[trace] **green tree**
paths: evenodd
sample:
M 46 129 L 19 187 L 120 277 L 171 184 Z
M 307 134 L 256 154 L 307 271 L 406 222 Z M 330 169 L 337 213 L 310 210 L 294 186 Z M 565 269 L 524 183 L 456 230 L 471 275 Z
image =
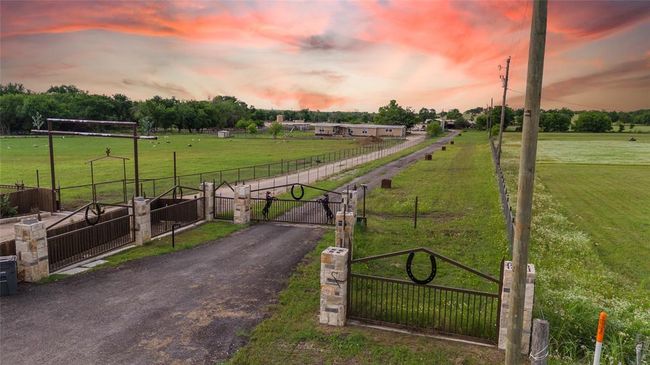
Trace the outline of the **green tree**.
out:
M 432 108 L 428 109 L 423 107 L 419 110 L 418 115 L 419 118 L 422 123 L 426 122 L 426 120 L 435 120 L 437 116 L 436 114 L 436 110 Z
M 235 124 L 235 128 L 240 129 L 246 129 L 250 124 L 254 124 L 251 120 L 247 119 L 241 119 Z
M 9 84 L 5 85 L 0 84 L 0 95 L 17 94 L 29 94 L 32 92 L 31 91 L 25 88 L 23 84 L 17 83 L 7 83 Z
M 565 132 L 569 130 L 571 123 L 571 118 L 567 114 L 555 111 L 550 111 L 548 112 L 543 112 L 540 117 L 540 129 L 544 132 Z
M 246 127 L 246 131 L 250 134 L 256 134 L 257 132 L 257 125 L 255 123 L 251 123 Z
M 488 118 L 486 114 L 483 113 L 478 116 L 477 117 L 475 120 L 475 126 L 476 128 L 481 130 L 485 130 L 487 127 Z
M 375 116 L 375 123 L 380 124 L 388 124 L 403 125 L 407 128 L 411 128 L 416 122 L 416 117 L 414 111 L 410 108 L 403 108 L 395 100 L 391 100 L 388 104 L 379 108 L 378 112 Z
M 48 93 L 71 94 L 83 93 L 87 93 L 79 89 L 74 85 L 61 85 L 59 86 L 52 86 L 45 92 Z
M 277 138 L 277 135 L 282 132 L 283 128 L 283 126 L 279 123 L 276 121 L 275 121 L 270 125 L 269 130 L 272 135 L 274 139 Z
M 490 111 L 491 120 L 493 121 L 493 125 L 500 125 L 501 116 L 501 112 L 502 106 L 496 106 Z M 506 106 L 505 111 L 504 128 L 506 128 L 513 123 L 515 114 L 512 108 Z
M 443 132 L 442 127 L 437 123 L 433 122 L 428 124 L 426 130 L 427 130 L 427 134 L 431 137 L 435 137 L 440 136 Z
M 634 124 L 637 124 L 650 125 L 650 110 L 646 110 L 636 115 L 633 119 Z
M 612 124 L 611 120 L 606 112 L 590 111 L 588 112 L 584 112 L 579 114 L 575 123 L 575 130 L 579 132 L 606 132 L 612 130 Z
M 451 109 L 451 110 L 447 112 L 446 117 L 447 120 L 455 121 L 463 116 L 462 115 L 458 109 Z

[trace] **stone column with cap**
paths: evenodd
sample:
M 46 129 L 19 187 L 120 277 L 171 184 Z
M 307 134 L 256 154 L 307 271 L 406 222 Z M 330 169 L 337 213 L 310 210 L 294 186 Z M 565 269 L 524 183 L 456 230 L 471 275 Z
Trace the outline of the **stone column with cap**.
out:
M 236 186 L 234 189 L 234 220 L 233 218 L 235 224 L 246 224 L 250 223 L 251 217 L 251 185 L 243 185 L 241 186 Z
M 336 247 L 350 248 L 350 243 L 353 237 L 355 221 L 356 221 L 354 212 L 348 212 L 340 211 L 336 213 L 335 230 L 335 243 Z
M 205 192 L 204 197 L 203 208 L 204 220 L 209 221 L 214 220 L 214 183 L 210 182 L 204 182 L 200 184 L 199 188 Z
M 146 242 L 150 241 L 152 236 L 151 225 L 151 221 L 150 206 L 146 199 L 142 197 L 135 197 L 134 200 L 134 209 L 135 233 L 135 245 L 142 245 Z
M 47 236 L 45 224 L 39 221 L 35 218 L 23 219 L 21 222 L 14 225 L 15 233 L 15 242 L 17 261 L 17 277 L 19 281 L 32 282 L 37 282 L 49 276 L 49 268 L 48 253 Z
M 335 326 L 344 326 L 346 321 L 347 309 L 347 279 L 349 267 L 348 266 L 348 248 L 330 247 L 321 252 L 321 267 L 320 282 L 321 286 L 320 303 L 320 312 L 319 323 Z
M 510 297 L 513 279 L 513 270 L 511 261 L 504 261 L 503 274 L 503 281 L 501 293 L 500 321 L 499 325 L 498 348 L 503 350 L 506 346 L 508 320 L 510 305 Z M 521 354 L 529 353 L 531 330 L 532 332 L 532 316 L 534 297 L 534 290 L 536 274 L 534 264 L 527 264 L 527 270 L 523 321 L 522 342 Z

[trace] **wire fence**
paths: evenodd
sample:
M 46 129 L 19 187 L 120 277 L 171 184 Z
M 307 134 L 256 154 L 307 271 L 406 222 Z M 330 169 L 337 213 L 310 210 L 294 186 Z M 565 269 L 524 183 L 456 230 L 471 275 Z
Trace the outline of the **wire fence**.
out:
M 389 139 L 365 145 L 306 157 L 302 158 L 236 168 L 206 171 L 196 173 L 150 178 L 140 178 L 140 187 L 141 195 L 145 197 L 153 197 L 176 185 L 197 186 L 206 181 L 228 181 L 234 185 L 248 181 L 271 178 L 311 169 L 316 167 L 383 150 L 389 149 L 403 142 L 403 139 Z M 81 184 L 69 186 L 58 186 L 56 189 L 60 207 L 66 209 L 75 207 L 92 200 L 94 190 L 98 200 L 117 203 L 119 202 L 126 203 L 134 193 L 134 179 L 117 179 L 90 184 Z M 182 163 L 177 167 L 183 169 Z
M 498 159 L 497 150 L 493 140 L 490 138 L 490 144 L 493 160 L 495 167 L 495 172 L 499 189 L 500 198 L 507 231 L 510 252 L 512 252 L 512 248 L 514 237 L 514 232 L 515 220 L 510 202 L 508 191 L 503 172 Z

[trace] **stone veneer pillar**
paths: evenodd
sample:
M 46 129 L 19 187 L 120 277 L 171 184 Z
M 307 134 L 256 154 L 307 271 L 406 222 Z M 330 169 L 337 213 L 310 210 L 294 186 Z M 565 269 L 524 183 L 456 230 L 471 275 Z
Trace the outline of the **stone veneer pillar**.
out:
M 525 292 L 525 299 L 522 332 L 522 346 L 521 353 L 529 353 L 530 339 L 532 328 L 532 315 L 534 296 L 534 290 L 536 274 L 534 264 L 527 264 L 527 272 Z M 510 296 L 513 279 L 513 270 L 511 261 L 505 261 L 503 269 L 503 283 L 501 293 L 501 301 L 498 346 L 499 349 L 505 349 L 506 345 L 507 327 L 509 319 L 509 314 Z
M 348 256 L 349 252 L 347 248 L 330 247 L 321 252 L 321 265 L 320 282 L 321 286 L 320 303 L 320 314 L 319 319 L 320 323 L 335 326 L 344 326 L 346 321 L 347 305 L 347 288 L 348 264 Z
M 354 213 L 356 216 L 357 210 L 357 200 L 358 202 L 357 195 L 358 197 L 357 192 L 356 190 L 350 190 L 345 192 L 342 196 L 344 205 L 347 205 L 347 210 Z
M 246 185 L 244 186 L 236 186 L 234 190 L 234 220 L 233 218 L 235 224 L 249 224 L 251 217 L 250 205 L 251 206 L 251 185 Z
M 335 232 L 335 243 L 336 247 L 349 248 L 350 246 L 350 242 L 353 237 L 355 221 L 356 221 L 355 214 L 352 212 L 346 212 L 340 211 L 336 213 Z
M 204 199 L 204 205 L 203 203 L 204 211 L 204 220 L 209 221 L 214 220 L 214 183 L 210 182 L 204 182 L 198 187 L 205 192 Z
M 43 222 L 41 222 L 34 218 L 24 219 L 21 222 L 14 225 L 15 233 L 15 242 L 17 261 L 17 277 L 19 281 L 36 282 L 49 276 L 49 269 L 48 252 L 46 228 Z
M 134 200 L 134 209 L 135 231 L 135 245 L 142 245 L 146 242 L 151 241 L 151 221 L 150 206 L 148 202 L 142 197 L 135 197 Z

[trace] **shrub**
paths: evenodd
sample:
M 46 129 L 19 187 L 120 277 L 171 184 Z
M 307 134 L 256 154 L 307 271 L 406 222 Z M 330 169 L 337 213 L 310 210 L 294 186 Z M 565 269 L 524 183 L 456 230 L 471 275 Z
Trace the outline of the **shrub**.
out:
M 575 123 L 574 129 L 579 132 L 606 132 L 612 130 L 612 123 L 610 117 L 606 113 L 602 112 L 594 111 L 584 112 L 578 115 L 578 117 Z
M 436 137 L 441 135 L 443 131 L 441 126 L 437 123 L 435 122 L 431 122 L 427 127 L 426 129 L 427 133 L 430 137 Z
M 255 123 L 251 123 L 246 127 L 246 131 L 250 134 L 256 134 L 257 132 L 257 125 Z
M 555 112 L 545 112 L 540 115 L 540 127 L 541 131 L 546 132 L 565 132 L 569 130 L 571 123 L 571 117 L 565 113 Z
M 11 206 L 9 198 L 9 195 L 5 194 L 4 195 L 0 195 L 0 218 L 8 217 L 12 217 L 16 215 L 17 213 L 17 207 Z
M 241 119 L 235 124 L 235 128 L 240 129 L 247 129 L 250 124 L 252 124 L 252 121 L 250 120 L 245 119 Z
M 283 128 L 281 124 L 276 121 L 274 122 L 273 122 L 269 128 L 270 133 L 272 134 L 275 139 L 282 130 Z

